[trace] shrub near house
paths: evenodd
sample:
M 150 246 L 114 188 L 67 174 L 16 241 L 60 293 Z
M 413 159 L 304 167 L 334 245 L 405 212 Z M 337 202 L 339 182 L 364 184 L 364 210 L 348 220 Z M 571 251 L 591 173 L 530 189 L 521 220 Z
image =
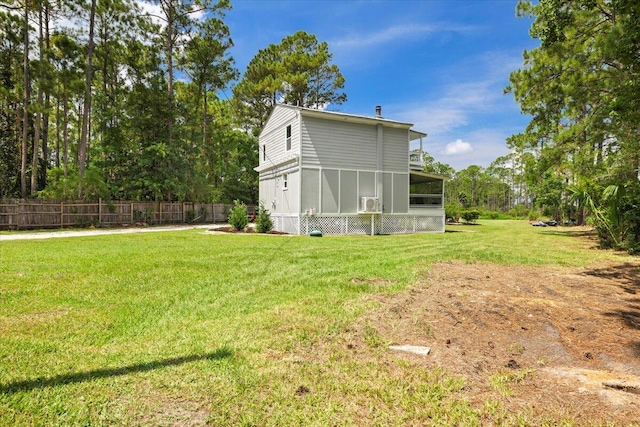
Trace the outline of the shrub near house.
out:
M 480 214 L 481 213 L 477 210 L 466 210 L 461 213 L 461 216 L 465 223 L 475 223 L 475 221 L 479 218 Z

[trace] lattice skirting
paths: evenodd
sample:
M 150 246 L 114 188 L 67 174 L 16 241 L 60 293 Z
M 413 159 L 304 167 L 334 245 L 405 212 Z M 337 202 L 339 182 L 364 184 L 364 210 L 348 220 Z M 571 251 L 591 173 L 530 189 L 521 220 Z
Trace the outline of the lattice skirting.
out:
M 363 235 L 378 234 L 404 234 L 420 232 L 444 232 L 445 221 L 443 216 L 414 215 L 375 215 L 372 224 L 371 215 L 333 216 L 316 215 L 312 216 L 272 215 L 274 229 L 292 234 L 299 234 L 306 235 L 315 230 L 320 230 L 323 234 L 332 235 L 359 234 Z
M 300 223 L 300 216 L 296 215 L 275 215 L 273 214 L 271 215 L 274 226 L 274 230 L 281 231 L 291 234 L 301 234 Z

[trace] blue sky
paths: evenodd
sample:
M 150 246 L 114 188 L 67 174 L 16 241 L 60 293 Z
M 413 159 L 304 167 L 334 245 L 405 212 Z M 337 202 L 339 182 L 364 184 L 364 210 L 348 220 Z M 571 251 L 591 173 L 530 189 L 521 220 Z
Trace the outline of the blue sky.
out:
M 503 95 L 509 73 L 522 65 L 522 51 L 536 47 L 536 42 L 529 37 L 530 19 L 515 17 L 516 0 L 405 0 L 383 1 L 332 0 L 298 1 L 235 0 L 225 19 L 235 45 L 231 52 L 241 73 L 257 51 L 299 30 L 314 34 L 319 40 L 328 42 L 334 63 L 338 65 L 346 80 L 345 89 L 348 99 L 343 105 L 332 105 L 328 109 L 356 114 L 375 115 L 375 105 L 382 105 L 382 115 L 389 119 L 413 123 L 416 130 L 428 133 L 424 148 L 438 160 L 460 170 L 474 164 L 486 167 L 498 157 L 507 154 L 506 137 L 523 130 L 529 119 L 521 113 L 511 94 Z

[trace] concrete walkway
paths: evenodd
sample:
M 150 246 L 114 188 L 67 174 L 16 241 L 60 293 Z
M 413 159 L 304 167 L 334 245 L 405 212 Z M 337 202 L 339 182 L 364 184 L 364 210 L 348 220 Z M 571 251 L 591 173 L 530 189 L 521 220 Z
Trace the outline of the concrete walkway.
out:
M 154 232 L 173 231 L 196 229 L 209 229 L 218 226 L 222 224 L 199 224 L 197 225 L 173 226 L 143 227 L 117 228 L 111 229 L 95 229 L 73 230 L 51 231 L 27 232 L 17 232 L 14 234 L 0 234 L 0 242 L 14 240 L 32 240 L 37 239 L 60 238 L 100 235 Z

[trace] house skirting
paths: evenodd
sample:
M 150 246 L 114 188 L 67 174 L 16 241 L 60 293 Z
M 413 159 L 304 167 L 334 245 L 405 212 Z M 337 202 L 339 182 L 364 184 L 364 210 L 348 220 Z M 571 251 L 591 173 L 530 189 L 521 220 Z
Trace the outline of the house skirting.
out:
M 406 234 L 422 232 L 445 232 L 445 219 L 443 215 L 439 214 L 430 215 L 426 214 L 369 214 L 347 215 L 293 215 L 271 214 L 275 230 L 281 231 L 291 234 L 307 235 L 314 230 L 318 230 L 327 235 L 362 235 L 385 234 Z

